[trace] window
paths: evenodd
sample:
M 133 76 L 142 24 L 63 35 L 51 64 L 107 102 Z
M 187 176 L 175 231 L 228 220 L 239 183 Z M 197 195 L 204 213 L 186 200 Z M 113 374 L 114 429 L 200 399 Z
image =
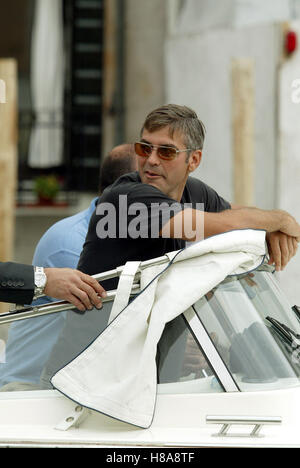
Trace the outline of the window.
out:
M 275 389 L 299 385 L 300 365 L 296 355 L 298 347 L 297 336 L 300 332 L 300 325 L 291 308 L 278 286 L 272 274 L 266 271 L 257 271 L 238 277 L 228 278 L 195 304 L 194 308 L 209 334 L 214 337 L 215 346 L 232 374 L 239 387 L 242 391 L 249 391 L 269 389 Z M 291 330 L 289 335 L 287 328 Z
M 222 388 L 203 352 L 199 344 L 188 327 L 183 315 L 181 315 L 171 322 L 167 324 L 161 339 L 158 345 L 157 357 L 158 380 L 160 393 L 202 393 L 221 392 Z

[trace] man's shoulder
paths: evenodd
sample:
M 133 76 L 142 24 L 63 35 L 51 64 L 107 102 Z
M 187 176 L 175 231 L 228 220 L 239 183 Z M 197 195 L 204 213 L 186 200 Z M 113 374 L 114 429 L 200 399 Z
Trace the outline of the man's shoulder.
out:
M 211 188 L 204 182 L 202 180 L 192 176 L 189 176 L 187 180 L 186 185 L 188 187 L 195 188 L 199 188 L 207 189 Z
M 151 185 L 143 183 L 142 182 L 138 173 L 134 172 L 132 173 L 126 174 L 120 177 L 110 186 L 105 189 L 100 198 L 98 203 L 108 202 L 112 202 L 116 201 L 120 195 L 127 195 L 129 199 L 132 195 L 133 201 L 145 197 L 155 197 L 155 198 L 159 196 L 164 197 L 163 193 L 155 187 Z
M 53 238 L 57 240 L 61 238 L 61 236 L 66 237 L 70 234 L 71 229 L 73 233 L 75 228 L 76 231 L 90 216 L 89 213 L 89 208 L 76 214 L 60 220 L 51 226 L 46 232 L 43 237 L 49 241 Z
M 106 194 L 111 193 L 116 191 L 125 190 L 128 188 L 133 187 L 140 184 L 141 182 L 140 176 L 139 176 L 138 172 L 133 172 L 122 175 L 118 178 L 114 183 L 105 189 L 101 197 L 102 199 Z
M 217 212 L 222 211 L 226 209 L 230 209 L 230 203 L 223 198 L 210 186 L 201 180 L 194 177 L 189 176 L 186 185 L 184 194 L 185 198 L 186 198 L 193 202 L 199 202 L 204 203 L 205 211 L 212 211 Z
M 201 180 L 195 177 L 189 176 L 186 183 L 184 195 L 185 199 L 186 197 L 190 198 L 195 201 L 195 199 L 199 199 L 200 198 L 205 200 L 209 194 L 213 189 Z

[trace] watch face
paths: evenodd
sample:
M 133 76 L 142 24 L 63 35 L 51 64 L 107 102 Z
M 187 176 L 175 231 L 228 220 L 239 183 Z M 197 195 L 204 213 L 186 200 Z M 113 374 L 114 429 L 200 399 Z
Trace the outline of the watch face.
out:
M 36 274 L 35 277 L 35 283 L 37 287 L 43 287 L 46 283 L 46 275 L 44 274 Z

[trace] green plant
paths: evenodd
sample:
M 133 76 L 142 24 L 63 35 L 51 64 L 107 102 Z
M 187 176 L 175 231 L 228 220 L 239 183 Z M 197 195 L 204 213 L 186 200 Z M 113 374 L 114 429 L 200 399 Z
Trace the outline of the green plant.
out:
M 56 176 L 52 175 L 47 175 L 49 176 L 40 176 L 35 179 L 34 184 L 34 190 L 41 199 L 48 200 L 53 200 L 56 196 L 59 191 L 60 187 L 59 181 L 58 180 Z

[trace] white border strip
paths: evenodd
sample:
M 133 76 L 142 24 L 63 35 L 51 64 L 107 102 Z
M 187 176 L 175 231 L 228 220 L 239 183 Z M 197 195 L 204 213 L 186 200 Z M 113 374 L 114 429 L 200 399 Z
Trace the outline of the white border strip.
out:
M 201 322 L 199 317 L 192 307 L 187 310 L 183 314 L 187 321 L 196 338 L 204 352 L 209 362 L 226 392 L 238 392 L 240 391 L 237 385 L 227 367 L 217 351 L 206 330 Z

